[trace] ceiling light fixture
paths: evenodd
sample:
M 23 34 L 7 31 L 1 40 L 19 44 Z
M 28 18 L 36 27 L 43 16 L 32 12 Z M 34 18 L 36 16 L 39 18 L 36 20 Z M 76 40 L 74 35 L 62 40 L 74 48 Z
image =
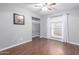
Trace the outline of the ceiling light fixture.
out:
M 47 7 L 45 6 L 46 7 L 42 7 L 42 11 L 48 11 Z
M 40 10 L 45 11 L 51 11 L 55 9 L 56 5 L 56 3 L 44 3 L 40 4 L 36 4 L 35 7 L 40 7 Z

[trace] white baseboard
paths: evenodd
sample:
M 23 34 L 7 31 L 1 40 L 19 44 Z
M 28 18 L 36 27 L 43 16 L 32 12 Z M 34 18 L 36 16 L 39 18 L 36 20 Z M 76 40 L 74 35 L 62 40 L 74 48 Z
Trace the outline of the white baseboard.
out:
M 69 42 L 68 40 L 67 44 L 68 43 L 76 45 L 79 45 L 79 43 L 73 42 Z M 50 39 L 53 40 L 51 39 L 55 40 L 57 39 L 55 39 L 42 36 L 39 38 L 45 38 Z M 58 41 L 64 42 L 66 41 L 60 40 L 56 40 Z
M 79 45 L 79 43 L 71 42 L 66 42 L 68 43 L 76 45 Z
M 59 41 L 64 42 L 63 40 L 57 40 L 57 38 L 48 38 L 47 36 L 47 40 L 48 39 Z
M 44 36 L 40 36 L 40 38 L 49 38 L 45 36 Z
M 34 35 L 36 36 L 32 36 L 32 39 L 34 37 L 38 37 L 39 36 L 40 38 L 40 35 Z
M 66 43 L 77 45 L 79 45 L 79 43 L 73 42 L 69 42 L 69 41 Z M 66 41 L 60 40 L 56 40 L 59 41 L 64 42 Z M 49 39 L 53 40 L 51 39 L 55 40 L 57 39 L 49 38 Z
M 0 49 L 0 51 L 1 51 L 12 48 L 20 45 L 31 41 L 33 40 L 27 40 L 29 41 L 20 42 L 22 43 L 12 45 L 8 47 L 6 47 L 2 49 Z

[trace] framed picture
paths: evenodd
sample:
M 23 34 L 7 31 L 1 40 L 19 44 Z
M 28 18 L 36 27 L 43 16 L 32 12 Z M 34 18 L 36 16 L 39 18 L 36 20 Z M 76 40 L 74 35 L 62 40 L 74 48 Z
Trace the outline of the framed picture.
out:
M 14 17 L 14 24 L 20 25 L 24 25 L 25 21 L 25 17 L 22 15 L 14 13 L 13 15 Z

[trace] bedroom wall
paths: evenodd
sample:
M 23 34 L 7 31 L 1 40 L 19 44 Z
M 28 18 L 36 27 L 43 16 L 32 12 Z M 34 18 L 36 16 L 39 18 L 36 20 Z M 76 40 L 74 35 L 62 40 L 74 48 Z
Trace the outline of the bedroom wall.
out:
M 47 35 L 47 16 L 46 15 L 42 15 L 41 17 L 40 24 L 40 37 L 45 37 L 46 39 Z
M 65 11 L 60 13 L 61 14 L 68 14 L 66 13 L 70 14 L 68 16 L 68 20 L 67 28 L 68 30 L 66 31 L 70 33 L 66 34 L 67 36 L 68 34 L 68 39 L 65 40 L 70 43 L 77 44 L 79 45 L 79 26 L 78 28 L 79 22 L 79 8 L 75 8 L 69 11 Z
M 32 41 L 32 17 L 31 19 L 32 16 L 37 17 L 39 17 L 39 15 L 33 13 L 27 10 L 23 9 L 22 8 L 17 6 L 16 4 L 15 6 L 8 4 L 10 5 L 6 4 L 0 4 L 0 49 L 2 49 L 15 45 L 19 44 L 19 43 Z M 25 24 L 23 25 L 17 25 L 13 24 L 13 13 L 15 13 L 20 14 L 25 16 Z
M 69 42 L 79 44 L 79 25 L 78 27 L 79 23 L 79 8 L 76 9 L 69 12 Z
M 79 25 L 79 8 L 74 8 L 75 9 L 67 10 L 67 11 L 62 11 L 62 12 L 54 13 L 54 14 L 50 15 L 47 16 L 47 18 L 51 16 L 57 16 L 57 15 L 67 15 L 67 12 L 69 15 L 68 15 L 68 24 L 66 26 L 68 25 L 68 27 L 66 27 L 67 30 L 65 32 L 69 32 L 69 33 L 66 33 L 66 35 L 68 35 L 68 37 L 65 36 L 66 38 L 69 38 L 64 40 L 64 41 L 70 42 L 69 43 L 78 44 L 79 45 L 79 26 L 78 25 Z M 44 37 L 48 37 L 48 33 L 46 32 L 45 32 L 47 29 L 46 25 L 44 25 L 44 29 L 42 29 L 42 32 L 46 34 L 42 34 L 42 37 L 43 35 L 47 34 L 47 36 Z M 42 24 L 48 20 L 45 19 L 42 20 Z M 45 20 L 45 21 L 44 20 Z M 45 23 L 46 24 L 46 23 Z M 47 25 L 48 26 L 48 25 Z M 43 27 L 43 26 L 42 27 Z M 45 27 L 46 27 L 46 28 Z M 44 31 L 44 32 L 43 31 Z

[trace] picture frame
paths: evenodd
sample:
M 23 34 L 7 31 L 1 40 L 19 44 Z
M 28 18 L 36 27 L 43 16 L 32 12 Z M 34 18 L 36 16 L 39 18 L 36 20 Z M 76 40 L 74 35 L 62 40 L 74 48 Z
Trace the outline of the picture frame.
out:
M 22 15 L 16 13 L 13 13 L 14 22 L 13 20 L 14 24 L 19 25 L 24 25 L 25 23 L 25 17 L 26 16 Z

